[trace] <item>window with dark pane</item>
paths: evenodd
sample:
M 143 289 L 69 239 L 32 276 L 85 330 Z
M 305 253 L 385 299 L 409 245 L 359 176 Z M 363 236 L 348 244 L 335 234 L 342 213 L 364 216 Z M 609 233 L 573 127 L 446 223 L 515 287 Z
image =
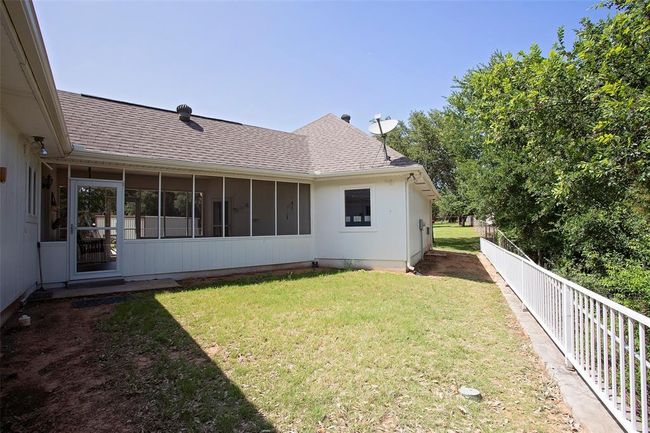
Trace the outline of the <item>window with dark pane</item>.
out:
M 370 188 L 365 188 L 363 189 L 353 189 L 345 190 L 345 227 L 366 227 L 371 226 L 371 209 Z
M 311 228 L 310 224 L 311 220 L 310 207 L 310 184 L 300 184 L 299 187 L 299 226 L 300 234 L 311 234 Z
M 275 183 L 271 181 L 252 180 L 252 194 L 253 198 L 252 205 L 252 232 L 253 236 L 264 236 L 275 235 Z
M 277 235 L 294 235 L 298 234 L 298 223 L 297 219 L 298 215 L 297 203 L 298 195 L 297 183 L 277 182 Z
M 226 197 L 225 195 L 226 205 L 226 236 L 250 236 L 250 203 L 251 183 L 250 179 L 226 178 L 225 183 Z

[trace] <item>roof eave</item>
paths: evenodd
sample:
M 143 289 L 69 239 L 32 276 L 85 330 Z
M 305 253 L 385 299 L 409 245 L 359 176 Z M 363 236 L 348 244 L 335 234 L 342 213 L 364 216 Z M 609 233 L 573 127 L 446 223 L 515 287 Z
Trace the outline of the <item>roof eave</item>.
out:
M 67 158 L 63 159 L 53 160 L 53 162 L 68 163 L 86 163 L 90 164 L 98 162 L 106 165 L 129 166 L 149 169 L 153 171 L 163 171 L 167 169 L 209 173 L 217 171 L 234 174 L 253 174 L 261 176 L 268 176 L 295 179 L 313 179 L 313 174 L 269 169 L 264 169 L 218 164 L 187 161 L 171 160 L 156 158 L 140 157 L 136 156 L 86 150 L 75 146 L 72 152 Z
M 208 163 L 160 159 L 93 151 L 75 147 L 72 153 L 67 158 L 53 159 L 52 162 L 69 163 L 100 163 L 119 166 L 129 165 L 134 167 L 145 168 L 155 171 L 167 169 L 209 173 L 217 171 L 221 172 L 244 175 L 254 174 L 260 176 L 278 177 L 292 179 L 325 180 L 329 179 L 406 174 L 418 172 L 428 187 L 433 198 L 438 198 L 439 194 L 423 166 L 419 165 L 400 167 L 387 167 L 340 172 L 322 173 L 311 172 L 307 173 L 245 167 Z
M 435 187 L 431 179 L 422 165 L 418 164 L 401 167 L 385 167 L 373 169 L 358 170 L 342 172 L 320 173 L 315 175 L 316 179 L 326 179 L 345 178 L 369 176 L 374 175 L 376 176 L 412 173 L 418 172 L 431 192 L 431 196 L 435 199 L 439 198 L 439 193 Z
M 37 101 L 56 139 L 61 154 L 66 155 L 70 153 L 72 149 L 49 62 L 42 36 L 32 1 L 12 1 L 2 0 L 6 12 L 11 22 L 15 35 L 19 42 L 26 62 L 22 66 L 26 77 Z

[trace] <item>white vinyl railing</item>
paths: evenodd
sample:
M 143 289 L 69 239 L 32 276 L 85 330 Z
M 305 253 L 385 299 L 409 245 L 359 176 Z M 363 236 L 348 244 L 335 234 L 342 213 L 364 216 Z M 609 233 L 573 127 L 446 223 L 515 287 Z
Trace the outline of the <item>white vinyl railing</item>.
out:
M 648 371 L 650 367 L 648 356 L 648 339 L 647 331 L 650 326 L 649 318 L 555 274 L 524 258 L 481 238 L 481 250 L 502 277 L 566 357 L 567 362 L 573 366 L 626 431 L 648 433 L 649 416 L 648 399 Z

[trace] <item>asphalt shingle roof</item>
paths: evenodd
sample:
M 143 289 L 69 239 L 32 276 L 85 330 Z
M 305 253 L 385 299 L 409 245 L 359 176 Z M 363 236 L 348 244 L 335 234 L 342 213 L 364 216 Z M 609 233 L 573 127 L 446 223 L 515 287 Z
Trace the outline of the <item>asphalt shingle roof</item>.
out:
M 309 147 L 309 151 L 312 164 L 312 171 L 319 173 L 331 173 L 355 171 L 383 168 L 413 166 L 418 165 L 388 146 L 387 151 L 391 161 L 386 160 L 381 142 L 341 119 L 337 115 L 328 114 L 298 129 L 294 133 L 306 136 Z
M 309 174 L 344 172 L 386 167 L 402 167 L 416 164 L 390 148 L 391 161 L 385 161 L 381 143 L 331 113 L 291 133 L 279 131 L 194 115 L 189 123 L 180 121 L 176 112 L 74 93 L 59 91 L 59 96 L 71 143 L 84 146 L 86 150 L 108 154 L 165 160 L 214 164 L 245 168 L 250 168 Z

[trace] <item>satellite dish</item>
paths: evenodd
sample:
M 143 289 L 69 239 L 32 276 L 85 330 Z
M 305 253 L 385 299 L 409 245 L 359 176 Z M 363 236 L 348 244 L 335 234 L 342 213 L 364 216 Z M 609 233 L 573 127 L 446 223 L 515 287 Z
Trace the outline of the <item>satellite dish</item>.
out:
M 393 130 L 398 125 L 398 121 L 394 119 L 388 119 L 386 120 L 378 120 L 370 125 L 368 129 L 371 134 L 376 135 L 383 135 Z
M 390 161 L 390 157 L 388 156 L 386 144 L 386 134 L 394 129 L 398 126 L 398 121 L 393 119 L 387 119 L 381 120 L 381 115 L 377 113 L 374 117 L 374 121 L 371 124 L 368 129 L 371 134 L 379 136 L 382 138 L 385 156 L 386 161 Z

